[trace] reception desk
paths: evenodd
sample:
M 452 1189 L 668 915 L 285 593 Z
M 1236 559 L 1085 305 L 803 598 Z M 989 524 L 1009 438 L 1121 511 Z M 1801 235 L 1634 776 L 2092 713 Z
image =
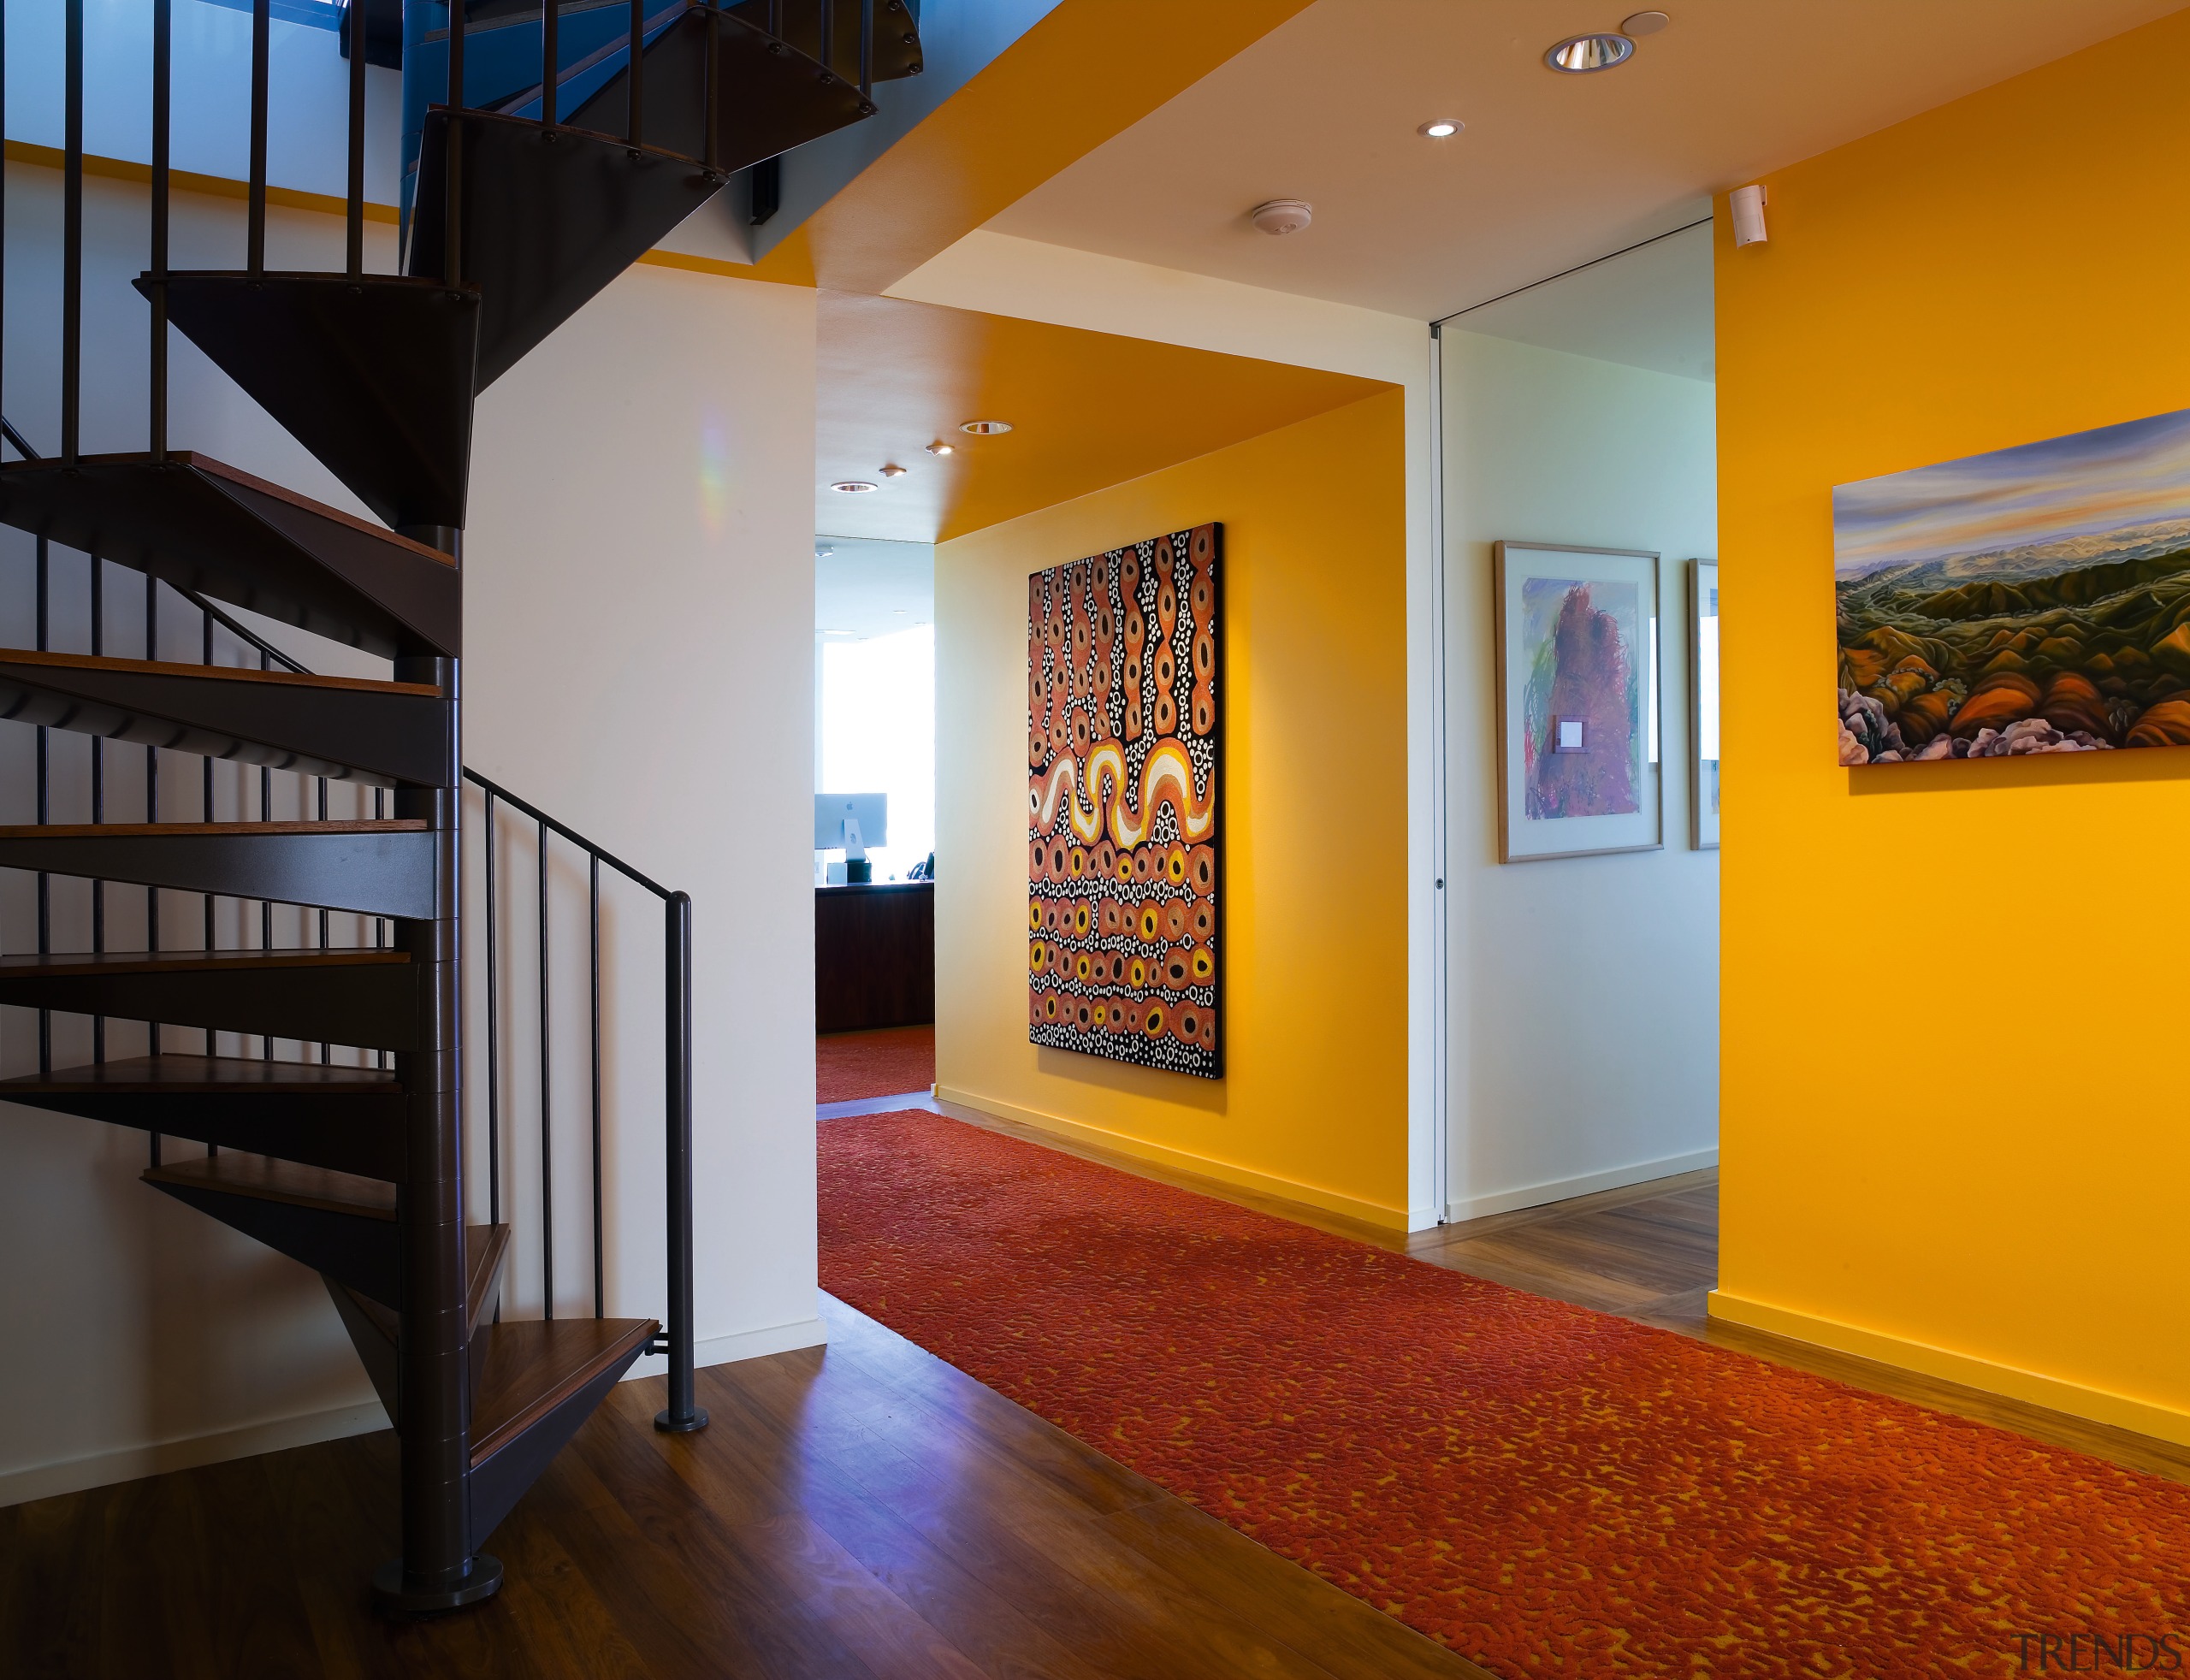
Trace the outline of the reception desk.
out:
M 934 1015 L 934 920 L 932 882 L 918 882 L 826 886 L 815 888 L 816 1029 L 822 1033 L 931 1022 Z

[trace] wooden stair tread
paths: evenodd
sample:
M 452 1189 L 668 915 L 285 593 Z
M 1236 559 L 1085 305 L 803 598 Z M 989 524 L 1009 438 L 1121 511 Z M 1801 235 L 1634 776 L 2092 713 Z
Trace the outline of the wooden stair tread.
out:
M 583 1318 L 507 1322 L 488 1328 L 485 1364 L 473 1405 L 471 1459 L 476 1468 L 606 1370 L 624 1361 L 660 1331 L 658 1321 Z
M 506 1223 L 467 1227 L 465 1239 L 465 1255 L 467 1272 L 466 1335 L 475 1331 L 489 1310 L 494 1290 L 507 1257 L 512 1227 Z
M 141 451 L 82 455 L 75 470 L 136 469 L 163 472 L 192 470 L 226 481 L 243 489 L 283 504 L 330 524 L 346 527 L 361 535 L 454 571 L 457 564 L 452 557 L 388 528 L 257 476 L 199 452 L 172 451 L 160 462 Z M 3 470 L 7 475 L 30 476 L 43 471 L 50 473 L 63 464 L 44 460 L 6 462 Z
M 160 1056 L 109 1061 L 0 1081 L 0 1098 L 10 1092 L 190 1093 L 194 1095 L 308 1093 L 316 1096 L 353 1094 L 380 1097 L 401 1091 L 394 1073 L 387 1070 L 292 1062 L 166 1053 Z
M 144 824 L 26 825 L 0 825 L 0 838 L 44 838 L 213 837 L 423 831 L 429 826 L 425 819 L 399 819 Z
M 396 1186 L 383 1181 L 259 1156 L 226 1152 L 218 1155 L 148 1168 L 140 1175 L 145 1182 L 247 1197 L 344 1215 L 394 1222 L 396 1217 Z
M 443 691 L 436 685 L 232 666 L 133 660 L 9 648 L 0 650 L 0 666 L 35 666 L 234 682 L 273 687 L 328 689 L 439 698 Z
M 467 1336 L 474 1333 L 491 1310 L 496 1288 L 508 1251 L 512 1227 L 506 1224 L 466 1227 L 465 1251 L 467 1275 L 465 1328 Z M 348 1292 L 356 1306 L 394 1346 L 400 1339 L 400 1314 L 354 1291 Z
M 424 543 L 254 475 L 198 452 L 170 452 L 167 460 L 210 474 L 333 524 L 346 525 L 360 534 L 405 550 L 454 572 L 458 568 L 454 558 Z M 110 458 L 86 457 L 86 463 L 109 458 L 116 462 L 150 459 L 145 456 L 116 455 Z
M 227 970 L 376 966 L 410 962 L 410 954 L 394 949 L 340 948 L 251 950 L 27 954 L 0 956 L 0 978 L 18 978 L 41 973 L 163 973 Z

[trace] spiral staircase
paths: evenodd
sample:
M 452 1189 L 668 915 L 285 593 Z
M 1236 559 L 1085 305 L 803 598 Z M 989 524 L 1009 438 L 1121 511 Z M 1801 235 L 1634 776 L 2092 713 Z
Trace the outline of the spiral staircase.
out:
M 150 447 L 97 455 L 81 450 L 83 0 L 68 0 L 68 221 L 59 449 L 42 455 L 8 426 L 19 458 L 0 464 L 0 521 L 37 535 L 42 588 L 48 543 L 137 571 L 204 606 L 210 629 L 223 601 L 389 660 L 391 681 L 191 664 L 34 650 L 0 651 L 0 716 L 49 729 L 389 790 L 373 819 L 27 825 L 0 828 L 1 866 L 53 876 L 353 913 L 394 929 L 385 945 L 346 949 L 322 949 L 48 952 L 0 959 L 0 1004 L 206 1030 L 207 1055 L 152 1052 L 0 1082 L 0 1098 L 152 1133 L 151 1186 L 321 1272 L 400 1437 L 401 1555 L 374 1577 L 379 1602 L 403 1613 L 449 1609 L 492 1594 L 502 1570 L 481 1545 L 640 1354 L 667 1351 L 680 1372 L 662 1428 L 702 1424 L 690 1396 L 689 1180 L 685 1187 L 681 1346 L 654 1321 L 599 1317 L 503 1322 L 498 1308 L 512 1227 L 466 1223 L 461 908 L 463 535 L 474 398 L 743 169 L 873 113 L 872 83 L 920 68 L 913 0 L 592 0 L 404 9 L 407 145 L 404 273 L 363 267 L 364 51 L 350 54 L 349 262 L 342 273 L 275 272 L 265 260 L 269 0 L 254 13 L 250 234 L 242 269 L 189 272 L 166 267 L 171 0 L 155 0 L 151 267 L 137 282 L 152 312 Z M 376 519 L 358 518 L 167 441 L 167 325 L 185 334 L 360 499 Z M 364 1048 L 370 1065 L 269 1060 L 275 1038 Z M 215 1032 L 263 1035 L 267 1057 L 212 1056 Z M 203 1142 L 204 1156 L 160 1162 L 161 1137 Z

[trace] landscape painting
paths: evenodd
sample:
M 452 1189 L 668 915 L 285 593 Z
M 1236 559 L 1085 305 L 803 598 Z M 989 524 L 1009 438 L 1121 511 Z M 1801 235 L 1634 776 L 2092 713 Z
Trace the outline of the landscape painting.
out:
M 2190 745 L 2190 411 L 2182 411 L 1837 487 L 1833 497 L 1838 660 L 1838 761 L 1841 766 Z
M 1654 553 L 1502 541 L 1493 547 L 1499 620 L 1501 861 L 1510 862 L 1654 847 L 1660 843 L 1657 725 L 1657 558 Z
M 1033 1044 L 1203 1078 L 1221 1078 L 1219 866 L 1222 695 L 1218 612 L 1222 528 L 1214 523 L 1166 534 L 1033 574 L 1029 580 L 1027 634 L 1028 1037 Z

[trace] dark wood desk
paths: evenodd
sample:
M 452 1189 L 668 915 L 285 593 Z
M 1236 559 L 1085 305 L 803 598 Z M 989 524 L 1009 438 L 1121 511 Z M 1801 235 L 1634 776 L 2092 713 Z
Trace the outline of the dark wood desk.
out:
M 934 1016 L 934 920 L 932 882 L 914 882 L 819 887 L 815 889 L 816 1027 L 821 1033 L 931 1022 Z

